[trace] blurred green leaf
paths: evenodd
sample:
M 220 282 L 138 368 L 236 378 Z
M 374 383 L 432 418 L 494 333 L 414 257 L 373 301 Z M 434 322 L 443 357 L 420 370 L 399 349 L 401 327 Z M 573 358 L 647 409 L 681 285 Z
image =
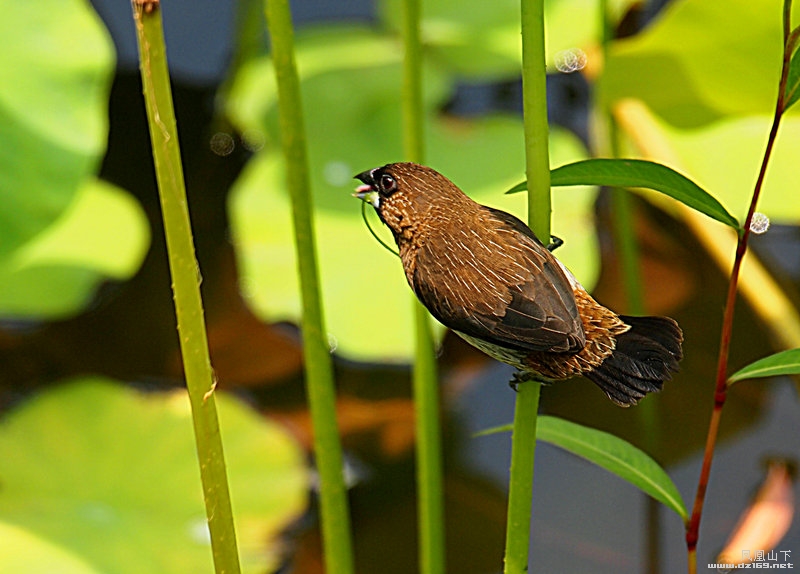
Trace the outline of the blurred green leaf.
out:
M 729 385 L 742 380 L 756 378 L 760 378 L 784 375 L 789 375 L 800 374 L 800 349 L 790 349 L 769 356 L 754 362 L 747 366 L 739 370 L 728 378 Z
M 782 31 L 781 26 L 782 0 L 677 0 L 666 5 L 659 17 L 641 34 L 613 43 L 601 83 L 601 95 L 608 105 L 623 98 L 635 98 L 641 100 L 656 113 L 674 126 L 685 128 L 704 126 L 731 115 L 771 115 L 774 109 L 782 59 Z M 792 20 L 797 21 L 800 16 L 796 13 Z
M 562 448 L 599 466 L 627 481 L 677 513 L 685 522 L 688 518 L 688 514 L 679 492 L 667 473 L 649 456 L 629 443 L 611 434 L 552 416 L 540 416 L 537 427 L 537 438 Z
M 685 522 L 689 517 L 681 496 L 673 482 L 661 466 L 648 455 L 629 443 L 611 434 L 562 419 L 558 417 L 540 415 L 537 424 L 537 439 L 554 445 L 591 462 L 627 481 L 677 513 Z M 503 425 L 479 432 L 474 436 L 480 436 L 511 431 L 513 425 Z
M 107 98 L 114 66 L 113 46 L 101 22 L 88 3 L 80 0 L 42 0 L 35 2 L 10 2 L 4 4 L 0 30 L 0 137 L 0 261 L 55 221 L 70 204 L 85 178 L 94 172 L 105 149 L 107 130 Z
M 149 245 L 149 225 L 139 203 L 127 193 L 102 180 L 86 179 L 71 202 L 56 221 L 0 261 L 0 316 L 45 319 L 59 318 L 80 311 L 90 300 L 98 286 L 108 278 L 123 280 L 132 276 L 140 266 Z
M 432 60 L 443 66 L 446 72 L 460 78 L 506 80 L 520 77 L 521 51 L 519 2 L 511 0 L 498 0 L 491 2 L 476 0 L 428 0 L 425 4 L 422 16 L 422 35 L 426 51 Z M 560 53 L 566 50 L 592 51 L 592 47 L 600 44 L 600 14 L 596 0 L 546 0 L 544 4 L 546 32 L 546 52 L 548 71 L 555 72 Z M 378 4 L 381 21 L 386 28 L 398 32 L 402 21 L 401 0 L 384 0 Z M 608 3 L 613 17 L 619 17 L 635 0 L 612 0 Z
M 740 228 L 738 221 L 712 196 L 689 179 L 669 167 L 649 161 L 630 159 L 589 159 L 561 166 L 551 171 L 551 185 L 557 186 L 593 185 L 600 186 L 639 188 L 647 188 L 661 192 L 712 218 L 736 229 Z M 527 189 L 527 183 L 523 182 L 510 189 L 507 193 L 511 194 Z
M 108 94 L 114 67 L 114 48 L 101 21 L 88 3 L 77 0 L 44 0 L 36 3 L 9 3 L 0 22 L 0 33 L 4 39 L 0 49 L 0 233 L 0 316 L 40 319 L 60 318 L 79 311 L 87 304 L 98 285 L 107 278 L 126 279 L 138 269 L 149 242 L 149 227 L 139 205 L 122 191 L 93 178 L 106 147 Z
M 13 524 L 4 523 L 0 517 L 0 537 L 3 541 L 5 549 L 15 549 L 10 551 L 0 552 L 0 572 L 31 573 L 84 574 L 102 574 L 102 570 L 85 561 L 78 555 L 26 529 Z
M 400 105 L 401 54 L 393 38 L 350 27 L 298 34 L 298 66 L 301 76 L 308 139 L 326 323 L 337 351 L 350 358 L 365 360 L 409 360 L 413 353 L 412 325 L 407 286 L 400 262 L 374 240 L 362 221 L 360 202 L 351 195 L 358 182 L 352 176 L 364 170 L 402 159 Z M 282 157 L 271 144 L 278 141 L 273 88 L 270 84 L 269 60 L 263 58 L 247 65 L 234 83 L 229 104 L 230 114 L 244 132 L 261 131 L 268 145 L 249 163 L 233 190 L 230 206 L 234 236 L 245 297 L 258 315 L 270 321 L 297 320 L 300 312 L 290 213 Z M 452 179 L 474 199 L 523 216 L 526 198 L 503 196 L 501 192 L 524 172 L 521 119 L 510 115 L 470 119 L 450 118 L 436 111 L 447 94 L 445 78 L 432 67 L 426 71 L 427 141 L 429 164 Z M 591 229 L 594 188 L 584 188 L 562 201 L 556 200 L 554 228 L 567 242 L 558 255 L 587 286 L 597 279 L 596 239 Z M 567 162 L 586 157 L 578 138 L 556 129 L 552 131 L 553 162 Z M 376 231 L 392 245 L 393 238 L 373 213 L 368 213 Z
M 521 63 L 521 44 L 519 36 L 519 3 L 508 0 L 488 2 L 449 0 L 434 0 L 426 3 L 422 16 L 422 36 L 425 47 L 434 59 L 443 63 L 448 72 L 462 76 L 480 76 L 484 78 L 498 78 L 518 76 Z M 385 0 L 378 4 L 381 20 L 388 29 L 398 31 L 402 20 L 400 0 Z
M 21 545 L 5 545 L 0 557 L 0 569 L 19 573 L 34 572 L 38 561 L 26 561 L 45 544 L 69 554 L 73 572 L 211 572 L 213 567 L 192 430 L 189 402 L 184 391 L 144 394 L 106 380 L 93 378 L 73 381 L 42 393 L 0 420 L 0 531 L 16 531 Z M 218 403 L 236 515 L 238 534 L 245 572 L 272 571 L 280 562 L 280 548 L 274 541 L 279 532 L 305 509 L 308 483 L 302 450 L 278 427 L 221 393 Z M 23 568 L 2 568 L 10 564 L 23 564 Z M 78 567 L 91 564 L 93 571 Z

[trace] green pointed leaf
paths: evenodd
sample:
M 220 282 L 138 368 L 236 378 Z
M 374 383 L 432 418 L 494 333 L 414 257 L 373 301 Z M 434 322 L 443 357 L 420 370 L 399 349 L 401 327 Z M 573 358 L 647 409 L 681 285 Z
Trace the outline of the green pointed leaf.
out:
M 789 375 L 800 374 L 800 348 L 784 351 L 774 354 L 754 362 L 736 372 L 728 378 L 728 385 L 746 379 L 759 378 L 783 375 Z
M 83 378 L 50 389 L 3 416 L 0 427 L 0 536 L 4 541 L 0 559 L 0 572 L 115 572 L 120 574 L 147 572 L 212 572 L 213 565 L 188 399 L 185 390 L 142 393 L 104 378 Z M 280 564 L 279 532 L 305 511 L 309 479 L 302 450 L 286 431 L 222 392 L 217 399 L 244 573 L 273 572 Z M 64 567 L 46 568 L 47 563 L 64 560 Z M 31 563 L 42 567 L 37 570 L 15 566 Z
M 557 417 L 547 416 L 540 416 L 537 425 L 537 437 L 541 440 L 562 448 L 595 464 L 624 479 L 676 512 L 684 521 L 688 519 L 688 513 L 678 490 L 666 472 L 649 456 L 629 443 L 608 433 L 580 425 Z
M 680 494 L 673 482 L 661 466 L 648 455 L 628 442 L 606 432 L 581 425 L 556 417 L 543 415 L 538 417 L 537 428 L 537 439 L 554 445 L 597 465 L 627 481 L 677 513 L 685 522 L 688 518 L 688 513 Z M 511 430 L 512 425 L 504 425 L 476 433 L 475 437 Z
M 659 149 L 662 156 L 705 189 L 714 191 L 715 196 L 727 206 L 737 206 L 734 215 L 743 222 L 752 197 L 754 181 L 762 160 L 765 140 L 772 124 L 772 115 L 726 118 L 704 128 L 687 130 L 677 129 L 653 114 L 641 111 L 634 116 L 638 126 L 637 136 L 647 140 L 646 149 Z M 794 185 L 797 178 L 797 159 L 800 155 L 800 116 L 789 114 L 784 116 L 759 201 L 758 210 L 768 216 L 773 223 L 796 224 L 800 219 L 800 194 L 796 193 Z
M 646 188 L 661 192 L 712 218 L 738 230 L 740 226 L 737 220 L 712 196 L 689 179 L 669 167 L 649 161 L 632 159 L 589 159 L 561 166 L 551 171 L 551 185 L 556 186 L 593 185 L 601 186 Z M 510 189 L 507 193 L 515 193 L 526 189 L 526 181 Z
M 786 100 L 783 110 L 787 110 L 800 99 L 800 50 L 796 50 L 792 56 L 788 74 L 785 94 Z

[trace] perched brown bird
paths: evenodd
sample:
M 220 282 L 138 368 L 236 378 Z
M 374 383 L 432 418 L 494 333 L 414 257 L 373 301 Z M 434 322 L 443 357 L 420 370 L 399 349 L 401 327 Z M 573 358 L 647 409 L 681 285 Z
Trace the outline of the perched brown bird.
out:
M 664 317 L 632 317 L 619 315 L 597 303 L 522 221 L 507 213 L 476 203 L 444 176 L 430 168 L 412 163 L 396 163 L 366 171 L 355 177 L 365 184 L 357 188 L 355 196 L 371 204 L 394 235 L 409 285 L 434 317 L 474 346 L 493 357 L 519 369 L 515 381 L 534 380 L 549 383 L 582 375 L 597 384 L 613 402 L 623 407 L 635 404 L 649 392 L 660 391 L 682 357 L 682 331 L 674 320 Z

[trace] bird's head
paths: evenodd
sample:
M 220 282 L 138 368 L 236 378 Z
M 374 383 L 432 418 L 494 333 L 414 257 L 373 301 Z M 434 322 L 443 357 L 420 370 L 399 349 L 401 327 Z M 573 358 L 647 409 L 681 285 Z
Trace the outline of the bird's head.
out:
M 393 164 L 389 164 L 384 166 L 365 171 L 354 177 L 363 183 L 357 187 L 353 196 L 371 205 L 380 212 L 382 201 L 397 191 L 397 181 L 394 175 L 389 171 Z
M 403 238 L 415 233 L 426 220 L 431 211 L 444 211 L 454 208 L 453 203 L 467 198 L 449 179 L 430 168 L 413 163 L 395 163 L 365 171 L 354 177 L 364 183 L 357 188 L 354 196 L 372 205 L 382 220 L 392 231 L 399 243 Z

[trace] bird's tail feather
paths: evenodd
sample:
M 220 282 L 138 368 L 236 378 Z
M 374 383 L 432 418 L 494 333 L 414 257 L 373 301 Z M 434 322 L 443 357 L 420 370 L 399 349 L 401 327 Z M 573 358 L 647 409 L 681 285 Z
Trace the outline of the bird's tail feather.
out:
M 675 321 L 666 317 L 640 317 L 620 316 L 621 320 L 632 327 L 626 332 L 616 337 L 616 349 L 601 365 L 585 375 L 602 389 L 612 401 L 621 406 L 634 405 L 648 393 L 660 391 L 665 381 L 670 379 L 672 373 L 678 371 L 678 363 L 682 357 L 682 331 Z

